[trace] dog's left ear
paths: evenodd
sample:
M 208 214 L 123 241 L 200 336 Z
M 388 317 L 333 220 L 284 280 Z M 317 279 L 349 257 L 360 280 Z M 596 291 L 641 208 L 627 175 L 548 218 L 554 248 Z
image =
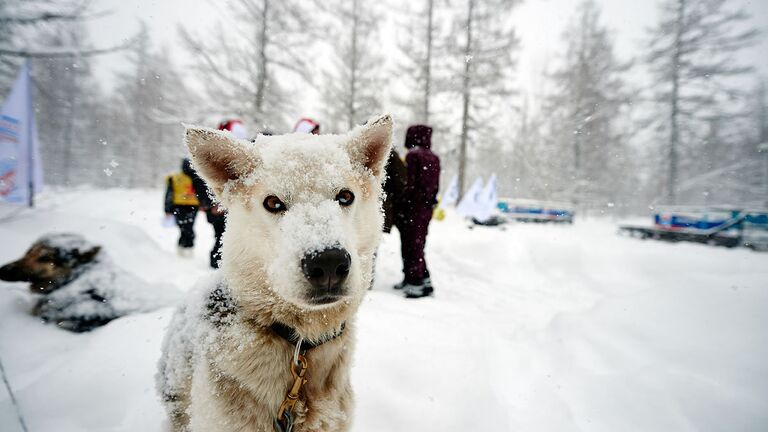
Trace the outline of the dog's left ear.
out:
M 81 263 L 86 263 L 91 262 L 100 251 L 102 246 L 96 246 L 91 249 L 84 251 L 78 251 L 77 256 L 77 260 Z
M 370 120 L 364 125 L 357 128 L 350 133 L 352 138 L 347 144 L 347 151 L 353 163 L 361 165 L 367 168 L 378 178 L 382 178 L 383 173 L 386 162 L 391 149 L 392 133 L 393 122 L 391 115 L 383 115 L 383 116 Z

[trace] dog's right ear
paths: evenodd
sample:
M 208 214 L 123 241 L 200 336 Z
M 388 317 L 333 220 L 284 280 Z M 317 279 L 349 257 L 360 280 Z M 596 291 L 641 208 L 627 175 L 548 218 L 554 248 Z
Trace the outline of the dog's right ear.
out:
M 78 251 L 77 260 L 81 263 L 86 263 L 91 262 L 100 251 L 102 246 L 94 246 L 92 249 L 84 251 Z
M 250 174 L 258 165 L 258 159 L 254 151 L 248 148 L 248 142 L 236 139 L 225 132 L 202 127 L 186 126 L 185 137 L 185 143 L 191 154 L 194 167 L 217 197 L 221 198 L 224 187 L 228 181 L 240 179 Z

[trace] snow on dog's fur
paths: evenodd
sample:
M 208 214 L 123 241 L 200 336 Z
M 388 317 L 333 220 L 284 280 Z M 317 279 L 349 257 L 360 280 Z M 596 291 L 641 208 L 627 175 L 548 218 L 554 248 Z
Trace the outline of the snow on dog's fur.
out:
M 180 298 L 179 292 L 172 288 L 149 284 L 115 265 L 101 246 L 92 243 L 79 234 L 59 233 L 42 236 L 34 243 L 22 258 L 0 268 L 0 279 L 8 281 L 19 281 L 30 282 L 30 291 L 38 296 L 31 313 L 46 322 L 55 324 L 61 328 L 77 332 L 89 331 L 127 314 L 149 311 L 173 304 Z
M 295 348 L 269 328 L 275 321 L 293 328 L 303 339 L 317 341 L 329 335 L 342 333 L 308 352 L 307 382 L 293 411 L 295 422 L 294 431 L 344 431 L 350 427 L 353 401 L 349 377 L 350 358 L 355 334 L 354 316 L 372 280 L 373 255 L 379 243 L 382 220 L 380 198 L 384 167 L 391 145 L 392 120 L 386 115 L 343 135 L 292 134 L 280 136 L 261 136 L 253 143 L 237 140 L 225 132 L 188 126 L 185 139 L 197 171 L 206 180 L 218 200 L 227 208 L 227 229 L 224 233 L 221 272 L 202 282 L 176 314 L 167 333 L 158 374 L 158 388 L 168 410 L 173 431 L 272 431 L 274 418 L 293 381 L 289 366 Z M 314 281 L 303 263 L 329 249 L 349 254 L 339 284 Z

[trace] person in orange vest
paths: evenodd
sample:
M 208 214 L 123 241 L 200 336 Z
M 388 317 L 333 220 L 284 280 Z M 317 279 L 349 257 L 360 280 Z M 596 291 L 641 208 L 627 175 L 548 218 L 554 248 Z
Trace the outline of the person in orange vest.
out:
M 173 215 L 180 230 L 180 236 L 178 242 L 178 251 L 180 256 L 189 257 L 193 256 L 193 251 L 195 235 L 194 230 L 194 224 L 200 204 L 197 192 L 194 186 L 193 179 L 197 176 L 191 165 L 190 160 L 185 158 L 182 162 L 181 171 L 170 175 L 166 179 L 167 186 L 165 197 L 165 211 L 166 215 Z

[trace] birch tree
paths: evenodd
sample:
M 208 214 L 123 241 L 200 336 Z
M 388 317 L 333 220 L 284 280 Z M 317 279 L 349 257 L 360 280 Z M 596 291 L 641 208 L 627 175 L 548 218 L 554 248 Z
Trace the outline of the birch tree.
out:
M 579 4 L 574 15 L 562 36 L 565 49 L 554 72 L 549 75 L 550 91 L 545 102 L 544 113 L 548 121 L 549 144 L 556 148 L 552 156 L 558 159 L 562 171 L 549 180 L 559 186 L 562 197 L 567 197 L 580 206 L 597 207 L 616 201 L 619 182 L 628 176 L 622 169 L 627 157 L 628 122 L 623 121 L 631 98 L 623 77 L 630 64 L 618 61 L 614 54 L 613 45 L 608 30 L 600 23 L 600 9 L 593 0 L 586 0 Z
M 650 32 L 646 56 L 647 65 L 654 77 L 653 100 L 662 112 L 655 123 L 659 132 L 666 135 L 666 167 L 665 197 L 671 205 L 678 201 L 677 191 L 681 178 L 681 169 L 693 160 L 707 123 L 714 118 L 729 118 L 743 113 L 735 112 L 728 107 L 739 106 L 740 92 L 730 79 L 750 72 L 751 68 L 736 61 L 738 52 L 754 43 L 758 33 L 747 25 L 748 16 L 746 12 L 735 8 L 730 0 L 665 0 L 661 5 L 660 20 Z
M 435 21 L 437 9 L 436 0 L 422 0 L 416 10 L 409 11 L 407 24 L 402 26 L 408 31 L 403 32 L 407 37 L 399 42 L 399 48 L 402 54 L 402 60 L 397 66 L 396 74 L 406 82 L 407 96 L 398 98 L 398 102 L 411 112 L 412 121 L 429 124 L 432 119 L 433 108 L 431 104 L 435 91 L 435 75 L 434 68 L 435 45 L 438 38 Z
M 45 26 L 55 27 L 61 31 L 74 31 L 86 21 L 106 14 L 91 11 L 91 0 L 27 0 L 23 1 L 0 0 L 0 61 L 0 95 L 6 94 L 24 58 L 60 58 L 85 57 L 117 51 L 130 46 L 132 40 L 118 46 L 97 48 L 81 45 L 52 47 L 40 42 L 45 35 Z
M 188 107 L 193 104 L 179 74 L 172 65 L 168 63 L 166 51 L 153 49 L 147 33 L 144 29 L 129 57 L 130 68 L 118 76 L 113 104 L 119 113 L 119 117 L 113 121 L 107 137 L 109 154 L 106 170 L 123 185 L 130 187 L 145 187 L 160 184 L 165 173 L 178 167 L 184 154 L 179 138 L 181 132 L 180 121 L 190 118 Z
M 507 0 L 465 0 L 460 11 L 454 17 L 451 40 L 445 45 L 456 47 L 450 53 L 459 65 L 458 78 L 453 90 L 459 94 L 461 115 L 458 160 L 459 189 L 462 195 L 466 184 L 468 151 L 469 146 L 481 142 L 484 133 L 488 139 L 494 141 L 498 138 L 493 135 L 493 127 L 497 122 L 491 121 L 491 117 L 499 114 L 493 110 L 506 102 L 512 94 L 511 77 L 515 64 L 514 55 L 520 43 L 510 23 L 510 18 L 513 7 L 518 2 Z
M 33 65 L 36 103 L 39 133 L 44 156 L 43 160 L 48 182 L 59 184 L 83 183 L 88 174 L 84 172 L 84 166 L 93 155 L 87 152 L 84 137 L 94 126 L 92 114 L 97 110 L 96 106 L 103 102 L 103 95 L 95 81 L 88 58 L 75 56 L 70 58 L 49 58 L 36 60 Z M 83 28 L 75 26 L 54 26 L 38 33 L 38 40 L 51 48 L 84 46 L 87 39 Z
M 234 114 L 242 116 L 263 128 L 280 128 L 286 123 L 286 114 L 293 106 L 293 101 L 288 92 L 286 81 L 294 80 L 304 84 L 311 81 L 308 64 L 312 60 L 313 22 L 308 13 L 307 3 L 296 0 L 227 0 L 221 10 L 226 11 L 225 21 L 219 23 L 211 30 L 194 29 L 190 26 L 180 28 L 181 39 L 192 55 L 192 66 L 205 82 L 206 103 L 215 115 Z
M 374 3 L 357 0 L 340 0 L 326 4 L 325 9 L 330 22 L 328 31 L 331 36 L 330 41 L 333 51 L 332 65 L 324 73 L 323 88 L 322 92 L 326 122 L 331 125 L 331 130 L 340 131 L 350 129 L 354 126 L 363 122 L 381 110 L 384 87 L 382 72 L 384 61 L 376 38 L 380 21 L 382 17 Z

